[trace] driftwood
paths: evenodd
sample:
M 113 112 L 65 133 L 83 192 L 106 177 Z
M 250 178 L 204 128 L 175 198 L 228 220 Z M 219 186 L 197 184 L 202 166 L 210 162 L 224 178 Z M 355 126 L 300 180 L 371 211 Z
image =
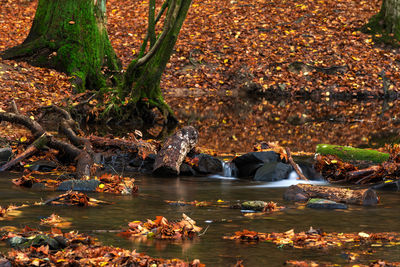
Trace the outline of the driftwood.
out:
M 180 167 L 187 154 L 196 144 L 198 140 L 198 131 L 194 127 L 190 126 L 186 126 L 168 138 L 161 149 L 158 153 L 156 157 L 153 169 L 153 174 L 159 176 L 175 176 L 179 175 Z
M 326 186 L 320 186 L 305 184 L 297 184 L 289 187 L 284 194 L 284 199 L 292 201 L 306 201 L 311 198 L 321 198 L 343 203 L 363 205 L 373 205 L 377 204 L 379 200 L 377 195 L 375 191 L 371 189 L 363 189 L 353 190 L 345 188 L 332 187 Z

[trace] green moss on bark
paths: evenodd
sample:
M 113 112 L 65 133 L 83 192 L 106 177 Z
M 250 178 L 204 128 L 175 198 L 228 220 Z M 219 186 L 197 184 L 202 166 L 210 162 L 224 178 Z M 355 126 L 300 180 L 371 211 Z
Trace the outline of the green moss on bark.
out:
M 10 59 L 22 59 L 27 61 L 34 65 L 45 67 L 54 68 L 73 76 L 73 79 L 81 81 L 76 89 L 79 92 L 85 89 L 99 89 L 105 86 L 108 76 L 116 76 L 120 68 L 120 64 L 109 41 L 105 25 L 105 0 L 98 0 L 96 6 L 92 0 L 40 0 L 38 6 L 30 33 L 24 42 L 20 45 L 10 49 L 3 54 L 3 58 Z
M 362 31 L 366 33 L 371 34 L 375 42 L 386 43 L 397 47 L 400 46 L 400 18 L 396 18 L 396 17 L 392 15 L 388 15 L 388 10 L 393 8 L 389 6 L 391 1 L 383 0 L 380 12 L 375 15 L 371 17 L 368 23 L 362 27 Z

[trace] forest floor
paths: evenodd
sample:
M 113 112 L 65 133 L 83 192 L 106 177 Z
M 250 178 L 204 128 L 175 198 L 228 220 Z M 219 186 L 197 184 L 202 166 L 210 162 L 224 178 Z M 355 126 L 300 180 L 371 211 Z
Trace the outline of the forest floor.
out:
M 176 112 L 181 123 L 194 125 L 200 129 L 200 145 L 214 149 L 228 151 L 249 150 L 255 142 L 267 139 L 271 141 L 278 140 L 299 150 L 311 151 L 320 142 L 342 143 L 357 145 L 368 144 L 378 128 L 383 130 L 391 125 L 388 121 L 397 120 L 397 108 L 393 103 L 369 102 L 332 102 L 337 94 L 355 95 L 361 92 L 372 98 L 384 96 L 383 78 L 388 81 L 387 90 L 398 92 L 400 56 L 397 48 L 389 48 L 374 42 L 374 37 L 361 32 L 360 28 L 379 10 L 380 1 L 309 0 L 305 1 L 238 1 L 194 0 L 176 46 L 176 50 L 167 66 L 161 84 L 165 99 Z M 21 111 L 28 114 L 40 106 L 60 103 L 72 95 L 68 77 L 55 71 L 31 66 L 23 62 L 7 61 L 0 59 L 0 109 L 6 109 L 10 101 L 14 99 Z M 112 44 L 125 67 L 137 54 L 146 29 L 147 2 L 118 1 L 110 0 L 108 4 L 108 30 Z M 0 0 L 0 51 L 21 43 L 28 34 L 38 1 L 16 0 Z M 277 90 L 285 95 L 315 93 L 320 101 L 316 102 L 292 99 L 282 99 L 274 102 L 264 101 L 261 97 Z M 326 125 L 324 120 L 332 118 L 340 122 L 353 123 L 353 130 L 334 129 Z M 0 135 L 21 138 L 27 133 L 8 126 L 0 128 Z M 242 102 L 247 96 L 246 86 L 249 82 L 256 85 L 256 100 Z M 238 129 L 222 139 L 214 136 L 220 136 L 233 129 Z M 364 134 L 354 137 L 354 127 Z M 301 128 L 303 124 L 309 124 L 313 127 Z M 288 140 L 287 135 L 292 135 L 293 140 Z M 308 144 L 300 145 L 305 140 Z

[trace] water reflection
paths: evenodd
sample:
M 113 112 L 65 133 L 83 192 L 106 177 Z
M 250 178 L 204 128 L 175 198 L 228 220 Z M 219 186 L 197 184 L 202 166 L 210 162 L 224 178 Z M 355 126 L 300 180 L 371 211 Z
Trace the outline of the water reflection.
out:
M 254 144 L 261 141 L 279 141 L 283 145 L 287 145 L 294 151 L 306 151 L 313 152 L 317 144 L 324 143 L 359 146 L 378 146 L 388 142 L 398 142 L 400 118 L 398 117 L 400 113 L 399 101 L 392 102 L 378 101 L 334 101 L 323 99 L 319 102 L 314 102 L 309 100 L 285 99 L 274 101 L 261 99 L 256 101 L 244 100 L 238 97 L 222 98 L 218 99 L 214 97 L 171 98 L 167 99 L 173 107 L 182 123 L 196 126 L 200 133 L 199 145 L 206 148 L 212 148 L 218 151 L 233 152 L 247 152 L 252 150 Z
M 91 194 L 92 197 L 108 201 L 115 204 L 101 207 L 88 207 L 36 206 L 23 210 L 20 216 L 8 221 L 0 221 L 0 226 L 11 225 L 22 227 L 26 225 L 43 229 L 48 229 L 39 225 L 40 218 L 46 217 L 53 213 L 70 219 L 73 229 L 94 235 L 107 244 L 137 250 L 154 256 L 163 257 L 189 259 L 198 258 L 209 266 L 232 266 L 238 258 L 243 259 L 246 266 L 281 266 L 286 259 L 302 259 L 328 261 L 341 265 L 347 262 L 339 255 L 347 250 L 342 249 L 325 251 L 315 250 L 281 249 L 270 243 L 252 244 L 228 241 L 221 238 L 224 234 L 229 234 L 245 229 L 265 232 L 294 230 L 303 231 L 311 227 L 327 231 L 350 232 L 366 231 L 364 232 L 395 231 L 400 232 L 398 196 L 397 192 L 380 192 L 381 202 L 378 206 L 372 207 L 350 206 L 349 210 L 344 211 L 330 210 L 312 210 L 283 200 L 282 196 L 286 188 L 275 188 L 261 187 L 259 183 L 235 179 L 230 180 L 201 177 L 159 178 L 136 176 L 140 193 L 135 196 L 118 196 L 106 194 Z M 209 225 L 206 234 L 195 240 L 173 243 L 166 241 L 147 241 L 141 243 L 117 236 L 115 231 L 108 232 L 103 230 L 115 230 L 126 228 L 130 221 L 152 219 L 159 215 L 165 216 L 170 220 L 180 219 L 183 212 L 197 221 L 197 225 L 204 228 Z M 215 201 L 219 199 L 231 204 L 247 200 L 255 200 L 274 201 L 287 208 L 283 211 L 255 218 L 244 217 L 239 210 L 222 207 L 212 207 L 174 206 L 164 202 L 164 200 L 206 201 Z M 30 203 L 56 196 L 58 192 L 42 192 L 14 187 L 10 179 L 16 176 L 2 173 L 0 177 L 0 205 Z M 400 261 L 398 247 L 392 248 L 377 248 L 371 258 L 382 258 L 394 261 Z

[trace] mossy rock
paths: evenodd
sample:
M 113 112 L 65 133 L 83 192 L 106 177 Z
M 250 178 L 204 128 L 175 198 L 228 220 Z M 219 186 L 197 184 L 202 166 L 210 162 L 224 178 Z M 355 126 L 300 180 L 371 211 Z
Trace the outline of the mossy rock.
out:
M 318 144 L 316 149 L 316 153 L 323 155 L 335 155 L 344 161 L 366 161 L 374 163 L 381 163 L 389 159 L 389 154 L 380 152 L 375 150 L 365 149 L 361 149 L 347 146 L 343 146 L 324 144 Z

